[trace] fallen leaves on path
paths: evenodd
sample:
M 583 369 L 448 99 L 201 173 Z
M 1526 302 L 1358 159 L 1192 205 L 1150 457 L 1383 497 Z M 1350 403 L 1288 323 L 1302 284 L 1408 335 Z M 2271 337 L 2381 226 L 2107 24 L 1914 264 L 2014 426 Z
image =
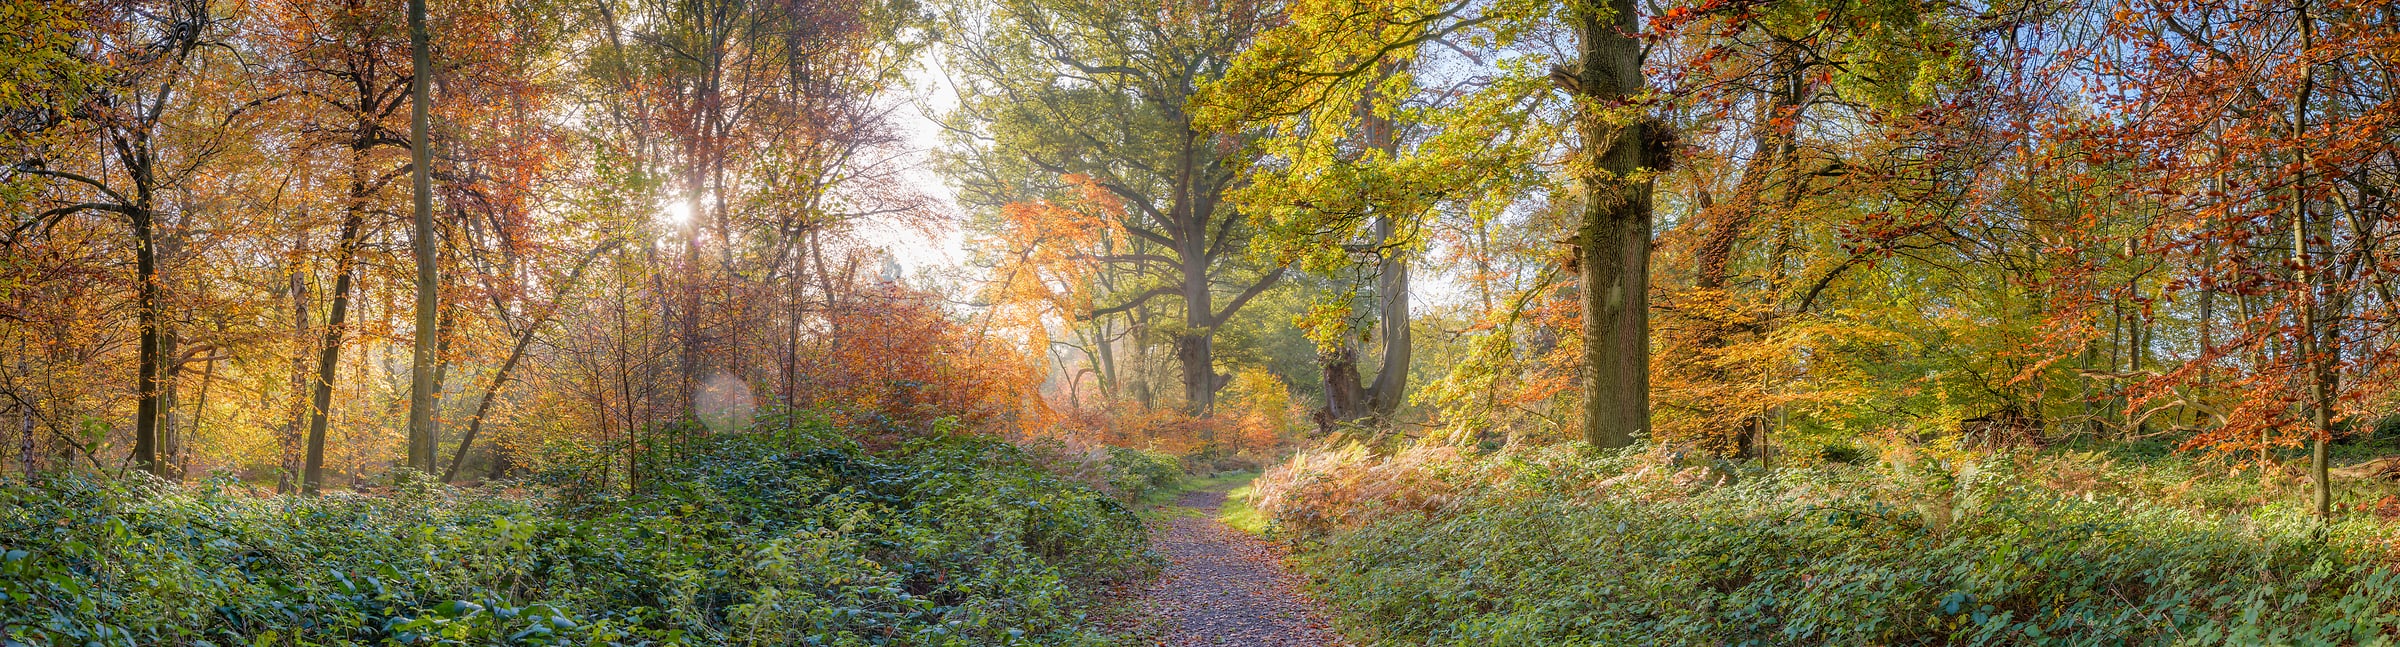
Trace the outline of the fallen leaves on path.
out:
M 1217 646 L 1264 647 L 1336 647 L 1347 644 L 1327 626 L 1322 608 L 1299 592 L 1300 579 L 1284 568 L 1280 551 L 1267 543 L 1215 520 L 1224 492 L 1192 492 L 1177 503 L 1199 514 L 1176 515 L 1153 528 L 1153 544 L 1170 562 L 1160 578 L 1145 591 L 1145 610 L 1160 622 L 1158 644 L 1176 647 Z

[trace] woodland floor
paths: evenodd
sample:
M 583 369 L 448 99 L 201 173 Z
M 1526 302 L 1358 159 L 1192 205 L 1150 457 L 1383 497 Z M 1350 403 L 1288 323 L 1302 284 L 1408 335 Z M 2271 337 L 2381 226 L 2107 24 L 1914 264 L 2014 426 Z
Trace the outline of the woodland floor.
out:
M 1221 489 L 1186 492 L 1152 529 L 1154 547 L 1171 561 L 1160 577 L 1143 592 L 1139 613 L 1145 618 L 1138 633 L 1166 646 L 1337 647 L 1347 644 L 1326 624 L 1327 612 L 1299 591 L 1300 577 L 1283 568 L 1283 553 L 1273 545 L 1221 523 L 1216 516 L 1227 494 Z

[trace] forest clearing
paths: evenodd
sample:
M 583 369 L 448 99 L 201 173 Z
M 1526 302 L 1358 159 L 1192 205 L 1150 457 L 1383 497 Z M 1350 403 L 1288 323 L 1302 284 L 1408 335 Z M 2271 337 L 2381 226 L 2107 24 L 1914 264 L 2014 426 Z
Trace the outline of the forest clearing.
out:
M 2400 4 L 2368 0 L 0 0 L 0 647 L 403 645 L 1087 646 L 2392 645 L 2400 634 Z

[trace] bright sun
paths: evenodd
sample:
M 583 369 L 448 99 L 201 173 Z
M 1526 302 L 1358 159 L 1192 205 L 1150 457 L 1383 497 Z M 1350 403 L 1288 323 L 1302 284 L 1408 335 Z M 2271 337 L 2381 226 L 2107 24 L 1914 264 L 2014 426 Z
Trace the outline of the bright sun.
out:
M 692 219 L 693 211 L 689 200 L 678 199 L 667 202 L 660 216 L 662 223 L 673 226 L 681 226 L 686 224 Z

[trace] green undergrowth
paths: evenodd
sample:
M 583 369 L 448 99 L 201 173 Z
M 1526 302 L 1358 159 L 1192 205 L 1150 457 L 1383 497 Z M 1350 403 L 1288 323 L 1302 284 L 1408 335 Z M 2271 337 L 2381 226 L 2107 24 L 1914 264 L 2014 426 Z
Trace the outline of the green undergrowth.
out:
M 1483 456 L 1431 451 L 1380 457 L 1357 451 L 1308 455 L 1262 478 L 1263 504 L 1301 550 L 1303 567 L 1352 633 L 1382 645 L 2389 645 L 2400 631 L 2400 575 L 2393 570 L 2394 532 L 2374 515 L 2354 514 L 2326 526 L 2287 503 L 2249 503 L 2232 512 L 2156 499 L 2166 476 L 2133 478 L 2144 464 L 2123 465 L 2090 456 L 2007 455 L 1957 462 L 1810 467 L 1729 474 L 1657 464 L 1652 456 L 1541 448 Z
M 1173 455 L 1156 451 L 1109 446 L 1104 449 L 1106 457 L 1102 464 L 1107 486 L 1128 503 L 1138 505 L 1153 505 L 1162 500 L 1170 500 L 1184 489 L 1187 478 L 1182 462 Z
M 521 498 L 405 482 L 389 494 L 276 497 L 238 493 L 229 482 L 190 487 L 73 474 L 0 482 L 0 641 L 12 645 L 325 645 L 377 644 L 542 645 L 1106 645 L 1085 614 L 1103 586 L 1146 577 L 1159 564 L 1135 515 L 1112 497 L 1055 476 L 1006 442 L 960 435 L 917 440 L 895 450 L 871 453 L 823 422 L 774 423 L 786 431 L 714 435 L 651 454 L 632 494 L 599 488 Z M 589 483 L 607 483 L 605 472 L 586 475 Z

